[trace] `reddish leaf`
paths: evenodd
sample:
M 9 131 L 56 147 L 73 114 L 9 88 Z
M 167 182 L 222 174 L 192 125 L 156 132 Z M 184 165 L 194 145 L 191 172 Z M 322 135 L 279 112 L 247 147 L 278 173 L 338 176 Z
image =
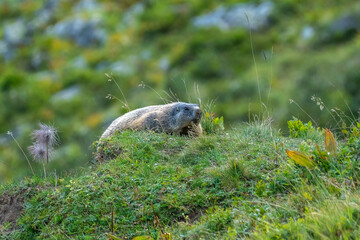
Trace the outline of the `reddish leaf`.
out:
M 332 133 L 329 129 L 325 129 L 325 150 L 331 154 L 329 155 L 336 156 L 337 152 L 337 146 L 336 141 L 333 134 Z
M 295 151 L 290 151 L 286 150 L 288 156 L 298 164 L 305 167 L 310 168 L 312 168 L 315 164 L 315 163 L 310 157 L 305 154 L 301 152 Z

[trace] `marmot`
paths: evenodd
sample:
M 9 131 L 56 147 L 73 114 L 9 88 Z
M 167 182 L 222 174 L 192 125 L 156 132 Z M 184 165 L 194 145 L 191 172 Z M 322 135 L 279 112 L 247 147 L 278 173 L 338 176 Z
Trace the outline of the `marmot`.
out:
M 202 134 L 202 130 L 200 122 L 202 114 L 201 110 L 197 104 L 186 103 L 182 102 L 175 102 L 170 104 L 160 105 L 155 105 L 142 108 L 131 111 L 121 116 L 112 122 L 102 135 L 100 139 L 106 138 L 112 135 L 117 131 L 129 129 L 136 130 L 152 130 L 156 132 L 162 131 L 168 133 L 172 133 L 184 135 L 191 135 L 198 136 Z

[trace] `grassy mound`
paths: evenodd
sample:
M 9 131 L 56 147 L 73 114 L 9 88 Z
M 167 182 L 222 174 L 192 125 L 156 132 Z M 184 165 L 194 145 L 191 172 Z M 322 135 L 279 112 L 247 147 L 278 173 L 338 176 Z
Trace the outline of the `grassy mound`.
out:
M 338 142 L 337 156 L 322 158 L 322 153 L 316 154 L 315 143 L 323 147 L 324 132 L 314 128 L 298 129 L 301 133 L 294 137 L 283 137 L 279 131 L 274 131 L 269 124 L 263 122 L 241 126 L 225 133 L 212 134 L 197 138 L 182 137 L 148 132 L 134 132 L 126 131 L 107 140 L 103 147 L 106 157 L 110 160 L 92 165 L 78 173 L 59 178 L 49 177 L 45 179 L 29 178 L 17 185 L 1 187 L 0 193 L 17 193 L 26 190 L 24 209 L 16 225 L 10 222 L 4 223 L 0 229 L 3 239 L 131 239 L 142 236 L 146 239 L 234 239 L 242 238 L 261 239 L 307 239 L 311 238 L 348 239 L 356 239 L 360 237 L 360 214 L 358 162 L 360 141 L 355 131 L 348 141 Z M 312 170 L 296 164 L 286 154 L 286 149 L 299 150 L 311 156 L 316 165 Z

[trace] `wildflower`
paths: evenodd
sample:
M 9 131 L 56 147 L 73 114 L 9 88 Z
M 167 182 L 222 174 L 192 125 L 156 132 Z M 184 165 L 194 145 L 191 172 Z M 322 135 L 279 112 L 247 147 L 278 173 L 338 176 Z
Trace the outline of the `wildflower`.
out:
M 31 154 L 34 158 L 34 160 L 36 160 L 40 162 L 45 160 L 46 158 L 47 160 L 47 154 L 49 154 L 52 152 L 48 149 L 47 151 L 46 146 L 43 145 L 38 143 L 36 143 L 33 145 L 28 147 L 28 149 Z
M 41 162 L 43 165 L 44 172 L 44 176 L 46 177 L 45 160 L 47 164 L 51 158 L 53 150 L 54 145 L 58 144 L 58 141 L 57 130 L 53 127 L 40 123 L 39 124 L 40 129 L 36 130 L 33 131 L 31 135 L 33 140 L 33 145 L 29 146 L 28 148 L 29 152 L 33 155 L 34 160 Z
M 42 161 L 46 160 L 48 164 L 53 148 L 54 145 L 58 144 L 57 130 L 53 127 L 40 123 L 39 122 L 40 129 L 36 130 L 35 129 L 31 135 L 33 140 L 33 145 L 28 148 L 30 152 L 33 156 L 35 160 Z
M 35 130 L 32 134 L 32 137 L 34 141 L 44 145 L 52 146 L 56 145 L 58 141 L 57 136 L 57 130 L 54 128 L 50 126 L 40 123 L 39 124 L 40 128 L 39 130 Z

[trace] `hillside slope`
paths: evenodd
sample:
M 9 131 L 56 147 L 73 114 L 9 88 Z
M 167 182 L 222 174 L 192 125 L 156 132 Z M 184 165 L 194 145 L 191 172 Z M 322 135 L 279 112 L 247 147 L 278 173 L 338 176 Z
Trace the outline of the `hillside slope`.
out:
M 293 120 L 291 127 L 292 137 L 285 137 L 265 122 L 246 124 L 225 132 L 220 132 L 197 138 L 193 138 L 143 132 L 123 132 L 108 140 L 103 146 L 105 154 L 102 162 L 95 163 L 79 172 L 56 178 L 50 177 L 43 179 L 36 177 L 24 179 L 21 183 L 4 186 L 0 189 L 0 201 L 4 201 L 5 196 L 20 196 L 24 198 L 23 211 L 16 225 L 14 221 L 1 222 L 1 239 L 132 239 L 139 236 L 156 239 L 237 239 L 241 238 L 260 239 L 319 239 L 325 237 L 331 239 L 358 239 L 360 235 L 359 164 L 360 148 L 359 125 L 347 136 L 346 141 L 338 142 L 337 156 L 328 156 L 324 151 L 324 131 Z M 312 156 L 315 166 L 308 169 L 293 162 L 286 154 L 286 149 L 297 150 Z M 315 144 L 319 145 L 319 153 Z
M 160 1 L 146 0 L 129 1 L 89 0 L 70 1 L 66 0 L 0 0 L 0 126 L 0 184 L 18 180 L 31 174 L 26 166 L 21 152 L 6 131 L 12 131 L 21 146 L 29 146 L 31 140 L 29 136 L 40 121 L 58 128 L 61 145 L 49 168 L 62 172 L 82 166 L 90 158 L 84 153 L 114 119 L 127 111 L 116 99 L 124 100 L 124 95 L 131 109 L 163 103 L 162 98 L 173 101 L 197 102 L 200 97 L 203 103 L 216 99 L 215 111 L 226 119 L 227 124 L 246 121 L 249 114 L 257 114 L 263 110 L 263 102 L 272 113 L 274 120 L 279 127 L 286 127 L 286 121 L 294 115 L 302 119 L 308 119 L 306 114 L 294 104 L 289 104 L 290 97 L 295 101 L 322 126 L 333 127 L 339 120 L 336 114 L 330 115 L 330 110 L 339 108 L 347 114 L 357 113 L 360 103 L 360 33 L 360 2 L 356 0 L 339 1 L 335 0 L 321 1 L 269 0 L 206 0 L 164 0 Z M 319 111 L 319 106 L 311 100 L 313 95 L 320 98 L 329 111 Z M 123 96 L 113 81 L 109 82 L 104 73 L 114 73 Z M 41 171 L 42 166 L 33 164 L 35 169 Z M 245 14 L 250 18 L 247 22 Z

